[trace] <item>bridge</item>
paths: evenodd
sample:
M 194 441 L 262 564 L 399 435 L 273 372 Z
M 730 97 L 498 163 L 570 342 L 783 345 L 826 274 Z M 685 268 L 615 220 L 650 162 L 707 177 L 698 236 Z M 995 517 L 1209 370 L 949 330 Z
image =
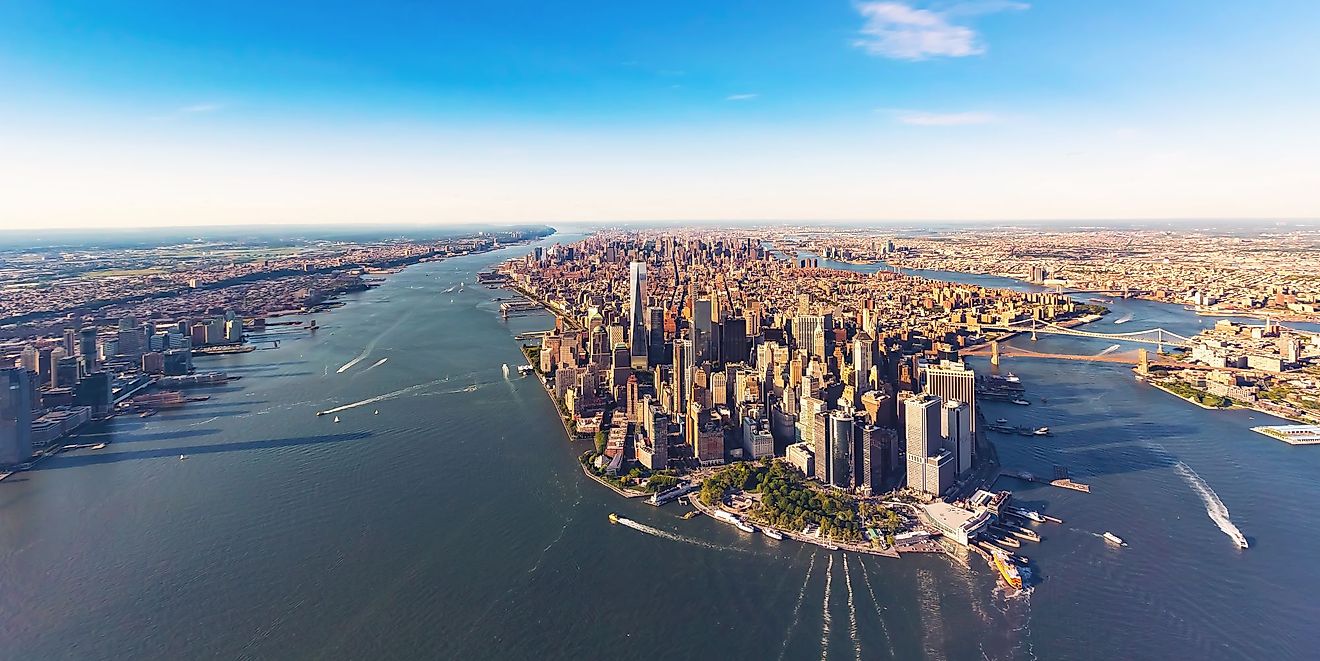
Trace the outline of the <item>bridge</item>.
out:
M 1120 333 L 1103 333 L 1072 328 L 1033 318 L 1004 324 L 964 324 L 965 327 L 1018 333 L 1029 332 L 1033 340 L 1037 339 L 1038 334 L 1050 334 L 1075 336 L 1109 340 L 1117 342 L 1130 342 L 1155 345 L 1158 351 L 1162 351 L 1165 345 L 1184 347 L 1189 346 L 1191 338 L 1160 328 Z
M 993 365 L 998 366 L 1002 357 L 1066 360 L 1134 365 L 1141 368 L 1144 360 L 1144 371 L 1154 366 L 1207 371 L 1222 370 L 1247 372 L 1252 370 L 1245 368 L 1212 367 L 1205 365 L 1182 362 L 1162 355 L 1151 355 L 1146 349 L 1139 349 L 1135 351 L 1104 353 L 1088 355 L 1082 354 L 1062 354 L 1039 352 L 1024 348 L 992 341 L 992 342 L 963 350 L 959 353 L 964 356 L 989 356 Z

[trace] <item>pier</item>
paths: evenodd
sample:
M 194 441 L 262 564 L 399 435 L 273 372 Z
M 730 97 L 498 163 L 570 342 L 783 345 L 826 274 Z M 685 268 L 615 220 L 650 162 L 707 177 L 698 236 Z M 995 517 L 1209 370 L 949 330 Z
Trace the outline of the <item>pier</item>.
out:
M 1000 478 L 1006 477 L 1019 480 L 1053 486 L 1068 489 L 1085 493 L 1090 493 L 1091 489 L 1089 485 L 1076 482 L 1065 476 L 1048 479 L 1041 477 L 1025 471 L 1016 471 L 1004 470 L 999 473 Z

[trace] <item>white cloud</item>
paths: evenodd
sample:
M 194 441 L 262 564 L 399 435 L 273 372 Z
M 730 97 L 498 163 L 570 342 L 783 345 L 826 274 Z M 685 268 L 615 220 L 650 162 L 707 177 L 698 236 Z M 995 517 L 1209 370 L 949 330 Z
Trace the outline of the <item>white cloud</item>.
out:
M 730 101 L 743 101 L 752 100 L 758 98 L 760 94 L 752 93 L 741 93 L 737 94 L 732 94 L 726 97 L 725 100 Z
M 998 117 L 990 113 L 974 111 L 941 113 L 914 111 L 896 111 L 895 116 L 900 123 L 916 126 L 959 126 L 988 124 L 998 121 Z
M 900 2 L 884 1 L 859 3 L 856 8 L 866 20 L 861 30 L 862 37 L 853 43 L 872 55 L 905 60 L 921 60 L 933 57 L 964 57 L 984 53 L 986 49 L 975 30 L 955 22 L 956 18 L 1013 10 L 1023 10 L 1030 7 L 1024 3 L 993 0 L 957 3 L 940 9 L 924 9 Z

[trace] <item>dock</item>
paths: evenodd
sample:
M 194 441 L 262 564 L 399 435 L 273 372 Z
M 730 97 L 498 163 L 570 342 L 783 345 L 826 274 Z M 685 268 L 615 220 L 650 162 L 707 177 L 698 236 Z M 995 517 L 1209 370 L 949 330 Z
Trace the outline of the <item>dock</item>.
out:
M 1025 471 L 1017 471 L 1005 470 L 1000 472 L 999 477 L 1005 477 L 1063 488 L 1085 493 L 1090 493 L 1091 487 L 1087 484 L 1076 482 L 1067 477 L 1062 477 L 1054 479 L 1046 479 Z

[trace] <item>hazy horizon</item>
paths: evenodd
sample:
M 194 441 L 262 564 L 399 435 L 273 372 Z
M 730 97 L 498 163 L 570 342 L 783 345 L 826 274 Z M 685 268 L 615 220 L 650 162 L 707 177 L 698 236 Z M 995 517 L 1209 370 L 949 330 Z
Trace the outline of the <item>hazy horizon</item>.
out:
M 1 110 L 0 229 L 312 224 L 710 222 L 1008 222 L 1176 219 L 1314 219 L 1320 217 L 1320 139 L 1311 111 L 1320 101 L 1320 46 L 1309 29 L 1320 22 L 1320 5 L 1274 0 L 1219 5 L 1187 2 L 1035 3 L 993 0 L 676 3 L 640 7 L 593 1 L 563 7 L 517 0 L 494 7 L 453 3 L 348 5 L 237 2 L 208 7 L 155 1 L 116 8 L 81 0 L 55 5 L 22 0 L 0 5 L 0 77 L 7 91 Z

